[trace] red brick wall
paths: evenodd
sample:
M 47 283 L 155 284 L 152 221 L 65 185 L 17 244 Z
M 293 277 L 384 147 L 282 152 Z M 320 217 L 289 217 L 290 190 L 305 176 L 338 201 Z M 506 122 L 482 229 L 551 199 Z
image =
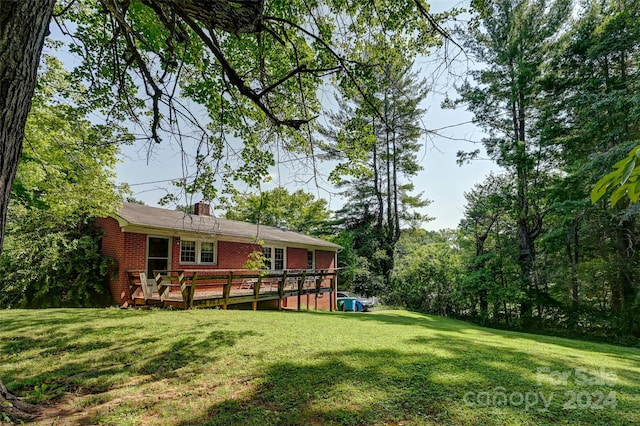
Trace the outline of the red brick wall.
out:
M 112 218 L 97 218 L 94 223 L 104 230 L 101 246 L 101 250 L 102 254 L 111 258 L 115 261 L 115 265 L 110 269 L 108 276 L 109 282 L 109 286 L 113 299 L 116 303 L 120 303 L 128 291 L 128 285 L 125 268 L 123 268 L 124 262 L 123 258 L 125 241 L 124 235 L 121 231 L 118 222 Z
M 316 269 L 335 269 L 335 258 L 336 252 L 331 251 L 316 250 L 315 255 L 315 265 Z
M 217 246 L 218 248 L 218 267 L 226 269 L 243 269 L 251 253 L 255 251 L 261 251 L 261 247 L 257 244 L 241 243 L 223 241 L 219 241 Z
M 147 246 L 147 234 L 131 233 L 124 233 L 125 242 L 124 247 L 123 263 L 125 270 L 146 270 L 147 266 L 146 262 Z
M 309 294 L 309 298 L 307 301 L 307 295 L 301 295 L 301 310 L 306 310 L 308 305 L 310 311 L 316 310 L 315 294 Z M 330 298 L 329 293 L 321 293 L 323 294 L 318 294 L 317 309 L 322 310 L 329 310 L 330 308 L 329 304 Z M 297 310 L 298 306 L 297 300 L 299 299 L 296 296 L 283 299 L 283 307 L 286 307 L 286 309 Z M 335 301 L 333 307 L 335 308 Z
M 307 269 L 308 265 L 307 258 L 307 250 L 302 248 L 294 248 L 288 247 L 287 252 L 286 263 L 287 261 L 286 269 Z

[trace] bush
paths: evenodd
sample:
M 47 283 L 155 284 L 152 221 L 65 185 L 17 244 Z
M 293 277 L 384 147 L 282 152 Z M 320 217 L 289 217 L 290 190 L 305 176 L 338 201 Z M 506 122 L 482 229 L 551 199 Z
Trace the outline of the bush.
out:
M 18 214 L 19 218 L 14 216 L 8 229 L 2 254 L 0 258 L 0 308 L 82 307 L 104 306 L 111 303 L 110 295 L 105 284 L 105 277 L 113 260 L 101 255 L 99 244 L 100 236 L 96 229 L 85 221 L 71 225 L 53 225 L 45 219 L 46 214 L 30 216 L 26 214 Z

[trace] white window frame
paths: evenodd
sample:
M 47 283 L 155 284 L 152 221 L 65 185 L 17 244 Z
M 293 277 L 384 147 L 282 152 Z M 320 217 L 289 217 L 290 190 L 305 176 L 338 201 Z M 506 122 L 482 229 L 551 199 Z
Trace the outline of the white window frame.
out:
M 271 271 L 277 271 L 286 270 L 287 266 L 287 251 L 286 247 L 280 246 L 274 246 L 266 245 L 262 247 L 263 257 L 265 249 L 270 249 L 270 264 L 268 268 L 265 264 L 265 269 Z M 275 269 L 274 265 L 275 261 L 274 262 L 275 252 L 278 249 L 282 250 L 283 254 L 283 269 Z
M 217 246 L 216 242 L 208 241 L 200 241 L 200 243 L 196 245 L 198 249 L 197 254 L 197 259 L 199 263 L 199 264 L 208 265 L 213 265 L 217 264 Z M 207 244 L 211 244 L 212 246 L 213 253 L 212 254 L 212 261 L 210 262 L 203 262 L 202 259 L 202 245 L 206 243 Z
M 194 240 L 185 240 L 181 239 L 180 244 L 180 263 L 183 264 L 196 264 L 198 259 L 198 245 L 196 241 Z M 185 241 L 187 243 L 193 243 L 193 254 L 194 260 L 192 261 L 187 261 L 183 260 L 183 256 L 182 255 Z
M 307 269 L 315 270 L 316 258 L 316 251 L 312 249 L 307 249 Z M 311 253 L 311 257 L 312 257 L 311 261 L 311 265 L 309 268 L 309 253 Z
M 180 263 L 184 265 L 217 265 L 217 257 L 218 253 L 217 242 L 187 238 L 180 238 Z M 195 262 L 182 262 L 182 245 L 183 241 L 195 242 Z M 213 262 L 201 262 L 202 244 L 204 243 L 209 243 L 213 244 Z

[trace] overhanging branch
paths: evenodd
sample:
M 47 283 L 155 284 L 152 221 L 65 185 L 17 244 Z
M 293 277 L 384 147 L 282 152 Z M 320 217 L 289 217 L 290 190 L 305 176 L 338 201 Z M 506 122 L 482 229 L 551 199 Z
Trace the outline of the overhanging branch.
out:
M 181 10 L 176 11 L 185 22 L 205 44 L 217 59 L 229 81 L 241 94 L 249 99 L 276 125 L 283 125 L 299 130 L 302 125 L 310 122 L 314 118 L 306 119 L 279 119 L 270 108 L 262 101 L 261 96 L 248 86 L 242 78 L 228 61 L 221 49 L 212 28 L 209 29 L 209 35 L 207 35 L 200 26 Z

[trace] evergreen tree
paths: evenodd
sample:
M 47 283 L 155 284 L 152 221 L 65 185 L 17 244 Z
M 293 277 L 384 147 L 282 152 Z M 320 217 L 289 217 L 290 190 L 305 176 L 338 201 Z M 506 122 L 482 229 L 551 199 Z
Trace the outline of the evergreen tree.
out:
M 367 100 L 358 93 L 343 92 L 339 104 L 339 111 L 331 115 L 330 126 L 323 129 L 325 158 L 339 162 L 330 176 L 343 192 L 347 201 L 343 209 L 337 212 L 337 216 L 345 221 L 347 230 L 355 231 L 363 240 L 361 245 L 356 245 L 358 252 L 370 262 L 379 284 L 389 287 L 394 260 L 394 249 L 404 226 L 416 226 L 427 218 L 415 210 L 427 206 L 428 201 L 411 194 L 414 188 L 410 180 L 421 170 L 417 156 L 424 130 L 421 124 L 421 117 L 424 112 L 418 105 L 426 96 L 428 88 L 425 81 L 418 79 L 417 74 L 411 70 L 411 63 L 401 58 L 390 58 L 387 51 L 380 49 L 377 54 L 387 54 L 385 66 L 370 76 L 366 87 L 370 95 Z M 369 294 L 373 289 L 366 289 Z
M 540 191 L 548 177 L 550 155 L 541 142 L 541 136 L 537 129 L 536 121 L 539 115 L 540 83 L 544 75 L 545 57 L 553 46 L 565 23 L 570 10 L 570 3 L 562 1 L 498 0 L 488 2 L 481 16 L 479 27 L 471 29 L 466 38 L 468 47 L 486 67 L 472 73 L 473 80 L 466 83 L 459 88 L 460 99 L 474 115 L 474 122 L 484 128 L 489 135 L 483 142 L 488 153 L 495 162 L 504 168 L 515 183 L 515 194 L 514 213 L 517 223 L 519 247 L 518 261 L 523 298 L 520 302 L 521 316 L 525 319 L 532 317 L 534 307 L 541 297 L 543 284 L 536 268 L 536 241 L 543 231 L 543 221 L 545 206 L 541 204 Z M 475 158 L 479 151 L 469 154 L 459 153 L 460 162 Z M 538 315 L 542 313 L 538 302 Z

